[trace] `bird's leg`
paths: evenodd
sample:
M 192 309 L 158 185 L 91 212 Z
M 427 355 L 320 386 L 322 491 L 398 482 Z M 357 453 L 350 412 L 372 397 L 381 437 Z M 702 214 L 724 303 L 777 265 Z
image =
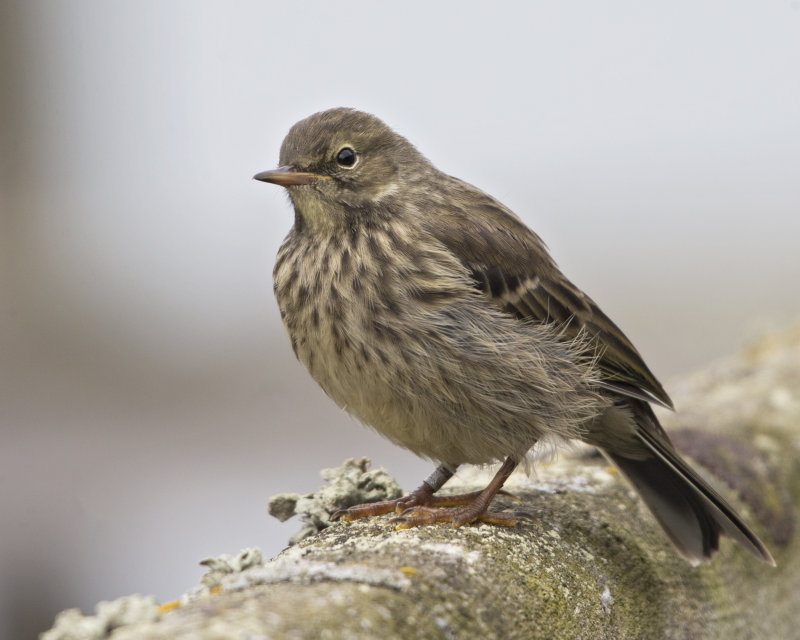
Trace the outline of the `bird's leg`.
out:
M 423 525 L 444 522 L 453 523 L 456 527 L 479 520 L 485 522 L 509 526 L 515 525 L 523 517 L 527 517 L 524 513 L 492 512 L 488 511 L 489 505 L 519 463 L 509 456 L 505 461 L 486 488 L 482 491 L 458 496 L 447 496 L 440 498 L 439 507 L 446 505 L 466 505 L 456 509 L 435 508 L 431 501 L 427 504 L 410 506 L 398 517 L 390 521 L 396 523 L 398 529 L 405 529 Z M 458 502 L 444 502 L 457 497 Z
M 418 488 L 408 495 L 397 499 L 363 504 L 339 510 L 330 515 L 332 521 L 339 518 L 345 521 L 351 521 L 359 518 L 382 515 L 393 512 L 401 512 L 409 508 L 421 506 L 445 505 L 450 506 L 468 504 L 471 500 L 459 502 L 443 502 L 458 496 L 440 498 L 433 495 L 453 476 L 458 465 L 449 465 L 441 464 L 423 482 Z

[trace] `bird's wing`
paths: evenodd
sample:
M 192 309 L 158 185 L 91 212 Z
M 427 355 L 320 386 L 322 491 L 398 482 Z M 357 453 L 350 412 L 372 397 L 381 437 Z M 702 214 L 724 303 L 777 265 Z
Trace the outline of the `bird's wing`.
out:
M 622 332 L 590 298 L 568 280 L 557 267 L 540 238 L 520 221 L 511 211 L 494 199 L 468 184 L 453 178 L 446 193 L 447 204 L 443 206 L 441 196 L 431 205 L 435 210 L 426 216 L 428 230 L 453 253 L 472 274 L 476 286 L 497 306 L 523 320 L 558 324 L 567 340 L 584 330 L 597 341 L 598 365 L 604 377 L 604 385 L 616 392 L 673 408 L 672 402 L 660 383 L 651 372 L 636 349 Z

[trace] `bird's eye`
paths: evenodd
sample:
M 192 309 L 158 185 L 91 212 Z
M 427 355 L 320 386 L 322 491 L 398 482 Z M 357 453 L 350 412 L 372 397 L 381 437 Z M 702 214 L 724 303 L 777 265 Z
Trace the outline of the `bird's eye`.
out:
M 348 147 L 343 147 L 338 153 L 336 157 L 337 163 L 341 166 L 350 168 L 354 166 L 356 162 L 357 157 L 356 153 L 352 148 Z

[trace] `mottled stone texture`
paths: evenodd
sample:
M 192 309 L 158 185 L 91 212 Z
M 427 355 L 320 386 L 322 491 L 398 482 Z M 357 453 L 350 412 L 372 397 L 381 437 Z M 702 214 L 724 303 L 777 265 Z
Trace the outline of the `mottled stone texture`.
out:
M 662 416 L 677 445 L 718 479 L 717 484 L 773 552 L 778 568 L 760 563 L 726 539 L 713 562 L 694 569 L 678 557 L 634 493 L 601 458 L 582 448 L 560 456 L 558 463 L 539 464 L 534 476 L 513 475 L 508 487 L 523 503 L 501 498 L 505 506 L 527 510 L 534 518 L 510 529 L 482 524 L 455 529 L 443 525 L 401 532 L 386 526 L 386 518 L 334 525 L 294 545 L 269 562 L 222 574 L 216 587 L 200 589 L 155 619 L 117 628 L 110 634 L 115 640 L 185 638 L 216 640 L 239 638 L 545 638 L 549 639 L 604 638 L 800 638 L 800 553 L 795 523 L 800 499 L 800 335 L 799 327 L 767 338 L 729 359 L 668 386 L 681 413 Z M 460 478 L 462 486 L 480 487 L 486 480 L 475 473 Z

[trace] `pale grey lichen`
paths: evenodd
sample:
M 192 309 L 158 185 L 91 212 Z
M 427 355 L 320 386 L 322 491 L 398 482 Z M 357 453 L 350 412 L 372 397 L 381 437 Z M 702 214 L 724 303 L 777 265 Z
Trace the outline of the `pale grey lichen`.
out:
M 610 588 L 606 585 L 603 590 L 600 596 L 600 601 L 602 606 L 604 610 L 607 615 L 611 613 L 611 609 L 614 603 L 614 599 L 610 591 Z
M 208 572 L 201 579 L 202 584 L 206 587 L 210 589 L 220 584 L 223 577 L 238 573 L 255 566 L 262 565 L 262 552 L 258 547 L 244 549 L 234 557 L 227 554 L 223 554 L 214 558 L 206 558 L 199 563 L 209 568 Z
M 155 596 L 144 596 L 135 594 L 110 601 L 100 601 L 95 608 L 95 615 L 84 615 L 78 608 L 68 609 L 58 614 L 53 627 L 40 635 L 40 640 L 103 640 L 116 628 L 139 623 L 154 622 L 159 616 L 159 608 Z
M 326 561 L 286 558 L 279 557 L 265 564 L 247 569 L 239 573 L 225 576 L 220 585 L 224 591 L 238 591 L 258 585 L 263 585 L 284 583 L 309 584 L 326 581 L 345 582 L 384 587 L 396 590 L 405 590 L 411 585 L 410 579 L 399 569 L 383 569 L 361 563 L 341 564 L 331 561 Z
M 304 526 L 289 538 L 289 544 L 293 545 L 306 538 L 328 527 L 331 523 L 330 517 L 335 511 L 359 504 L 397 498 L 402 495 L 402 489 L 394 478 L 383 468 L 369 470 L 371 462 L 367 457 L 357 460 L 350 458 L 339 467 L 323 469 L 320 474 L 327 483 L 315 492 L 303 495 L 292 493 L 277 494 L 269 499 L 269 513 L 283 522 L 294 515 L 300 515 Z

